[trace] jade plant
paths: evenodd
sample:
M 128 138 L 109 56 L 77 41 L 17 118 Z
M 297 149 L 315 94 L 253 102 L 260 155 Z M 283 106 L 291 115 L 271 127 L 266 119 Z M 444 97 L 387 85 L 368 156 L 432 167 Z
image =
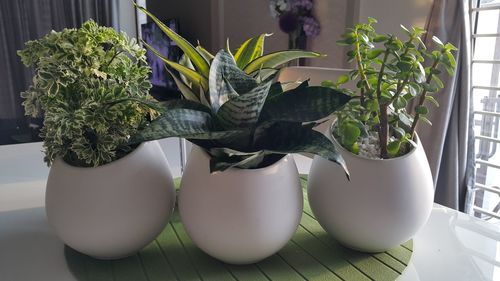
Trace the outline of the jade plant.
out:
M 220 50 L 211 62 L 209 72 L 207 104 L 187 99 L 176 100 L 165 103 L 162 115 L 133 137 L 130 142 L 139 142 L 168 137 L 183 137 L 201 147 L 211 156 L 210 167 L 211 172 L 222 171 L 232 167 L 247 169 L 261 168 L 270 165 L 289 153 L 306 152 L 316 154 L 345 166 L 344 162 L 329 139 L 312 128 L 317 124 L 313 121 L 326 117 L 349 101 L 349 96 L 331 88 L 319 86 L 309 86 L 307 81 L 292 90 L 284 91 L 281 83 L 270 80 L 262 81 L 253 77 L 240 68 L 232 54 L 225 50 Z
M 360 144 L 369 137 L 378 140 L 378 157 L 383 159 L 395 157 L 405 154 L 415 145 L 414 139 L 416 127 L 420 121 L 430 124 L 432 123 L 425 117 L 428 112 L 427 102 L 439 106 L 434 96 L 444 85 L 440 77 L 444 69 L 449 75 L 453 75 L 456 65 L 456 61 L 453 52 L 457 50 L 451 43 L 443 43 L 436 37 L 432 38 L 434 43 L 432 49 L 425 45 L 421 38 L 425 34 L 425 30 L 415 27 L 409 29 L 401 26 L 407 36 L 407 40 L 402 40 L 391 34 L 384 35 L 376 33 L 373 27 L 375 19 L 369 18 L 368 22 L 359 24 L 346 32 L 338 44 L 351 47 L 347 55 L 350 61 L 354 61 L 356 68 L 345 75 L 340 76 L 336 82 L 325 81 L 323 85 L 339 89 L 347 82 L 354 81 L 357 89 L 355 92 L 347 90 L 354 98 L 343 110 L 337 113 L 338 118 L 333 130 L 333 134 L 343 147 L 356 154 L 360 153 Z M 363 145 L 368 145 L 366 140 Z
M 201 103 L 210 107 L 209 98 L 210 66 L 215 56 L 209 52 L 199 44 L 195 47 L 189 42 L 169 28 L 143 7 L 137 6 L 139 10 L 148 15 L 171 40 L 175 42 L 184 53 L 184 55 L 180 62 L 171 61 L 151 46 L 143 42 L 143 44 L 165 62 L 167 70 L 171 75 L 185 99 Z M 293 60 L 303 58 L 315 58 L 323 56 L 315 52 L 299 50 L 285 50 L 264 54 L 264 45 L 265 39 L 270 34 L 261 34 L 261 35 L 247 40 L 236 50 L 230 50 L 229 41 L 226 48 L 228 52 L 232 53 L 237 66 L 246 74 L 261 81 L 272 79 L 279 70 L 279 67 Z
M 44 141 L 45 161 L 50 165 L 56 157 L 61 157 L 70 165 L 89 167 L 97 166 L 111 162 L 123 156 L 134 148 L 128 143 L 129 138 L 159 113 L 151 108 L 154 103 L 148 92 L 151 87 L 148 77 L 150 70 L 145 61 L 145 50 L 133 39 L 129 39 L 125 33 L 118 33 L 112 28 L 98 26 L 93 20 L 85 22 L 79 29 L 65 29 L 59 32 L 53 31 L 41 39 L 27 42 L 25 49 L 17 52 L 25 66 L 34 66 L 35 72 L 33 83 L 29 89 L 21 94 L 24 99 L 23 104 L 27 115 L 44 117 L 44 124 L 40 134 Z

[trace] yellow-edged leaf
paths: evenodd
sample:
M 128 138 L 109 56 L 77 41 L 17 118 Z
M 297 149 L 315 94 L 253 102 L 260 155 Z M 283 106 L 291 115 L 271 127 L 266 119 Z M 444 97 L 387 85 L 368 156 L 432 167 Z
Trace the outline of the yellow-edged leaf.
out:
M 248 74 L 260 69 L 271 68 L 275 68 L 278 66 L 293 60 L 301 58 L 313 58 L 320 57 L 324 56 L 318 53 L 309 51 L 293 50 L 286 51 L 280 51 L 268 54 L 260 57 L 254 60 L 247 65 L 243 70 Z
M 182 49 L 187 56 L 189 57 L 196 68 L 203 76 L 208 77 L 209 73 L 210 65 L 204 57 L 194 46 L 181 36 L 176 33 L 163 23 L 151 13 L 143 7 L 138 5 L 134 1 L 134 5 L 140 10 L 150 17 L 159 27 L 172 41 L 176 42 L 180 49 Z
M 171 67 L 176 70 L 181 74 L 188 80 L 195 85 L 207 91 L 208 89 L 208 79 L 203 76 L 197 72 L 181 64 L 171 61 L 160 53 L 153 47 L 149 45 L 143 41 L 143 44 L 149 49 L 157 56 L 163 61 Z
M 184 97 L 185 98 L 188 100 L 194 101 L 199 103 L 201 102 L 200 100 L 194 92 L 178 77 L 165 66 L 165 68 L 170 75 L 171 75 L 180 91 Z
M 265 37 L 272 35 L 270 34 L 261 34 L 260 36 L 251 38 L 245 41 L 238 49 L 234 56 L 235 59 L 239 68 L 243 69 L 246 65 L 257 58 L 262 56 L 263 54 Z
M 200 45 L 199 44 L 196 48 L 205 58 L 208 62 L 210 62 L 214 59 L 214 55 L 210 53 L 210 52 Z

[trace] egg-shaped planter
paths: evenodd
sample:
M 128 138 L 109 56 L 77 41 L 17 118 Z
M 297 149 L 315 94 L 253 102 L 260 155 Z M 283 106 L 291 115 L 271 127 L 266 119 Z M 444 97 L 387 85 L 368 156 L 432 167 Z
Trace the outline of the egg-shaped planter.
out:
M 172 214 L 175 203 L 175 192 L 172 177 L 167 160 L 158 142 L 152 141 L 140 145 L 133 151 L 124 157 L 108 164 L 93 168 L 75 167 L 67 164 L 61 159 L 56 159 L 50 169 L 46 192 L 46 213 L 48 221 L 62 241 L 72 248 L 80 252 L 99 259 L 113 259 L 125 257 L 134 254 L 152 241 L 162 231 Z
M 298 172 L 292 156 L 286 156 L 270 166 L 258 169 L 242 169 L 232 168 L 225 171 L 211 174 L 209 170 L 209 155 L 203 150 L 198 147 L 194 147 L 189 157 L 185 171 L 182 178 L 178 202 L 181 219 L 188 235 L 198 247 L 208 254 L 222 261 L 233 264 L 248 264 L 257 262 L 279 251 L 291 238 L 297 229 L 301 216 L 303 204 L 303 197 Z
M 337 165 L 320 157 L 315 157 L 310 170 L 308 188 L 308 197 L 311 208 L 315 216 L 324 229 L 342 244 L 353 249 L 366 252 L 379 252 L 387 250 L 407 241 L 426 223 L 432 210 L 434 193 L 432 177 L 426 156 L 418 137 L 416 137 L 417 146 L 405 155 L 391 159 L 370 159 L 353 154 L 345 149 L 333 138 L 334 143 L 344 158 L 351 174 L 351 181 L 347 180 L 343 170 Z

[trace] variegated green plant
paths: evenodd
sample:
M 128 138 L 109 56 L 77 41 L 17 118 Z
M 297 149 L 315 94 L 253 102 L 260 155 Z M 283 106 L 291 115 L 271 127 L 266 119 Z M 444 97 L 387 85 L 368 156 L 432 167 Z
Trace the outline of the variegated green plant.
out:
M 50 165 L 55 158 L 61 157 L 74 166 L 97 166 L 108 163 L 126 154 L 133 148 L 128 143 L 129 137 L 150 121 L 150 116 L 159 114 L 148 106 L 153 100 L 148 94 L 150 87 L 149 77 L 150 70 L 145 61 L 145 50 L 133 39 L 129 39 L 125 33 L 117 33 L 113 28 L 101 27 L 91 20 L 85 23 L 78 29 L 65 29 L 59 32 L 52 32 L 38 40 L 26 42 L 26 48 L 18 52 L 24 64 L 35 68 L 33 84 L 29 89 L 21 94 L 24 99 L 23 104 L 27 115 L 36 116 L 44 115 L 44 125 L 41 131 L 41 136 L 44 140 L 45 161 Z
M 185 39 L 176 33 L 160 21 L 151 13 L 144 8 L 136 5 L 140 10 L 149 16 L 170 39 L 175 42 L 184 53 L 184 58 L 179 62 L 170 61 L 151 46 L 143 42 L 145 46 L 153 52 L 166 63 L 167 69 L 173 78 L 182 94 L 186 99 L 204 104 L 210 107 L 209 86 L 209 72 L 214 56 L 199 44 L 195 47 Z M 270 34 L 262 34 L 260 36 L 246 40 L 238 49 L 234 51 L 234 59 L 238 68 L 250 76 L 260 81 L 264 81 L 270 78 L 279 71 L 279 67 L 293 60 L 303 58 L 312 58 L 321 57 L 322 55 L 315 52 L 299 50 L 286 50 L 264 54 L 264 44 L 265 38 Z M 231 53 L 228 43 L 227 51 Z M 178 71 L 178 74 L 173 71 L 172 70 Z
M 333 89 L 319 86 L 309 86 L 307 81 L 294 89 L 284 92 L 281 83 L 270 80 L 261 81 L 241 70 L 232 54 L 222 49 L 212 60 L 208 75 L 208 105 L 196 101 L 184 99 L 167 102 L 161 116 L 132 138 L 133 143 L 168 137 L 183 137 L 205 149 L 211 156 L 211 171 L 222 171 L 231 167 L 250 169 L 264 167 L 281 159 L 285 154 L 303 152 L 315 154 L 340 164 L 345 168 L 344 162 L 329 139 L 322 134 L 313 130 L 316 121 L 329 115 L 349 101 L 350 97 Z

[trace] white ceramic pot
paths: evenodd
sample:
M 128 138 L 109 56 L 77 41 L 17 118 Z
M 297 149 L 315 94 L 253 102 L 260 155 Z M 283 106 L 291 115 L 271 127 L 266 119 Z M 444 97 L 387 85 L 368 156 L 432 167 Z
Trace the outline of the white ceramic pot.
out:
M 179 209 L 181 218 L 187 233 L 196 245 L 208 254 L 222 261 L 233 264 L 248 264 L 257 262 L 279 251 L 291 238 L 297 229 L 301 216 L 303 204 L 303 199 L 299 176 L 294 160 L 291 156 L 287 156 L 270 166 L 264 168 L 247 170 L 232 168 L 222 172 L 210 174 L 209 169 L 209 155 L 203 150 L 198 147 L 194 147 L 189 157 L 185 171 L 183 175 L 179 195 Z
M 370 159 L 355 155 L 346 150 L 337 142 L 333 140 L 347 163 L 351 176 L 351 181 L 347 180 L 343 170 L 337 165 L 320 157 L 315 157 L 309 174 L 308 197 L 311 208 L 315 216 L 324 229 L 341 243 L 348 247 L 365 252 L 380 252 L 394 247 L 408 240 L 426 223 L 432 210 L 434 191 L 432 177 L 426 156 L 418 137 L 416 137 L 417 147 L 405 155 L 397 158 L 384 160 Z
M 128 155 L 111 163 L 94 168 L 85 168 L 70 166 L 61 159 L 56 159 L 50 169 L 47 185 L 46 196 L 46 209 L 47 219 L 64 243 L 78 251 L 99 259 L 112 259 L 125 257 L 133 254 L 141 249 L 153 240 L 162 231 L 169 219 L 175 204 L 175 192 L 171 173 L 165 156 L 157 141 L 153 141 L 142 144 Z

